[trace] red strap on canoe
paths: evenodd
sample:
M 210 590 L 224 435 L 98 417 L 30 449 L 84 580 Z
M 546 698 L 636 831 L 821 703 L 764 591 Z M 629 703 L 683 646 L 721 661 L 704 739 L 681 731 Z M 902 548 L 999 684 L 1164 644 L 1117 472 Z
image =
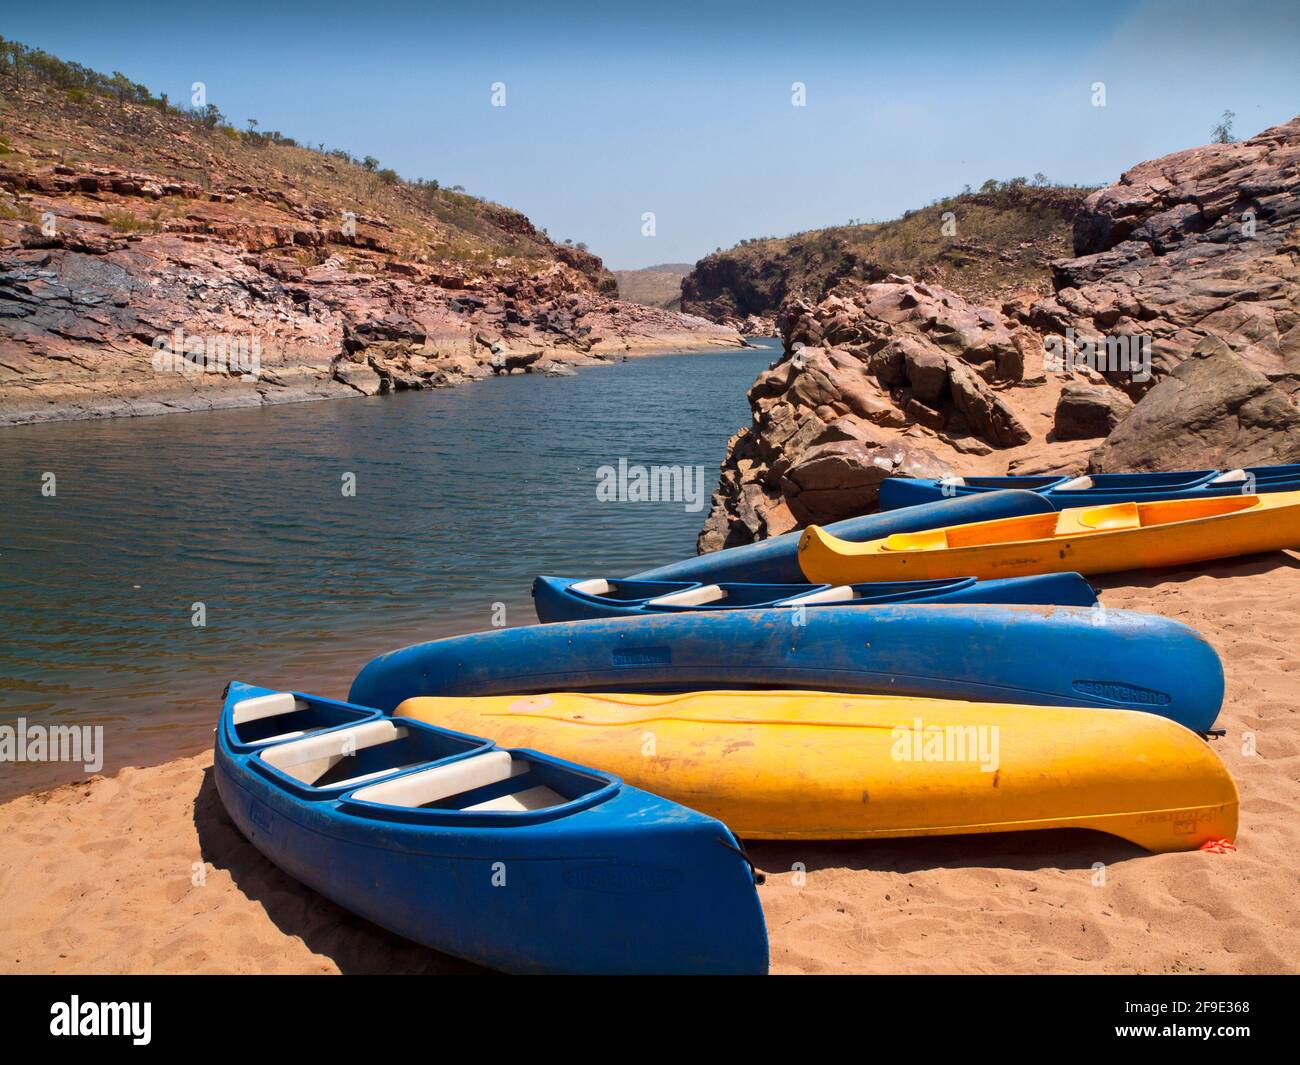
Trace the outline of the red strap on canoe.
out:
M 1198 850 L 1218 854 L 1225 854 L 1235 852 L 1237 848 L 1231 841 L 1226 838 L 1221 837 L 1205 841 Z

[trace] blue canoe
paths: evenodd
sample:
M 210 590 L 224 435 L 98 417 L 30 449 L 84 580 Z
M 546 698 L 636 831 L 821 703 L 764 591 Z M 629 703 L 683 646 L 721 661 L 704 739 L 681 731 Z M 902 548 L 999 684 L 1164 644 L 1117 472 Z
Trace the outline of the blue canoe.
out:
M 746 609 L 876 605 L 900 602 L 937 603 L 1022 604 L 1092 606 L 1098 602 L 1094 588 L 1079 574 L 1066 573 L 981 581 L 974 578 L 870 583 L 836 587 L 831 585 L 674 582 L 607 579 L 580 580 L 545 576 L 536 577 L 532 589 L 536 614 L 542 623 L 665 613 Z
M 223 804 L 240 831 L 281 870 L 347 909 L 410 940 L 510 973 L 763 974 L 769 964 L 766 931 L 751 868 L 730 832 L 717 820 L 626 785 L 620 779 L 535 752 L 499 749 L 489 741 L 400 718 L 387 718 L 363 706 L 232 682 L 227 692 L 215 743 L 215 780 Z
M 785 609 L 672 613 L 503 629 L 434 641 L 391 652 L 370 661 L 352 683 L 350 702 L 391 712 L 408 697 L 545 693 L 561 691 L 630 692 L 791 688 L 1050 705 L 1120 707 L 1157 713 L 1199 731 L 1211 728 L 1223 701 L 1223 670 L 1216 651 L 1193 629 L 1164 617 L 1100 608 L 951 605 L 886 605 L 863 608 L 830 606 L 801 613 Z
M 874 513 L 826 525 L 826 530 L 839 538 L 852 542 L 865 542 L 898 533 L 909 533 L 954 525 L 1051 512 L 1054 507 L 1036 492 L 1009 491 L 994 494 L 988 493 L 949 499 L 895 513 Z M 747 545 L 720 550 L 631 575 L 629 579 L 701 583 L 740 582 L 779 584 L 807 584 L 798 563 L 799 532 L 792 532 Z
M 1223 471 L 1213 470 L 1125 474 L 1097 474 L 1079 477 L 1055 476 L 1027 477 L 973 477 L 938 479 L 887 478 L 881 485 L 879 497 L 881 510 L 890 513 L 909 508 L 923 508 L 935 502 L 984 497 L 1010 490 L 1027 490 L 1043 496 L 1057 510 L 1125 502 L 1146 502 L 1300 490 L 1300 464 L 1251 467 Z

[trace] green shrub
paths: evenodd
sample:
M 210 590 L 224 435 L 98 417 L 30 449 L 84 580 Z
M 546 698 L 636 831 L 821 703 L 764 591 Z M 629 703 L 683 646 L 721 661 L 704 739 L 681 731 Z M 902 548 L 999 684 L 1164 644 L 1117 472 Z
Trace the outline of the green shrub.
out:
M 156 219 L 141 218 L 127 211 L 115 209 L 105 211 L 105 217 L 111 229 L 115 232 L 124 233 L 157 232 L 160 227 Z

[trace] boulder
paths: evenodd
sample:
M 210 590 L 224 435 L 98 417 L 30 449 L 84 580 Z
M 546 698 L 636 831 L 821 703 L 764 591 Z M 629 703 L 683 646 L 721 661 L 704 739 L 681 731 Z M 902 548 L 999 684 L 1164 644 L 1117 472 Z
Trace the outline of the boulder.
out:
M 387 390 L 387 381 L 367 364 L 341 360 L 333 368 L 333 378 L 367 396 L 377 395 Z
M 403 343 L 421 345 L 427 341 L 427 333 L 416 324 L 398 315 L 373 318 L 355 324 L 348 321 L 343 322 L 343 347 L 346 352 L 355 353 L 377 344 Z
M 527 352 L 512 352 L 502 350 L 493 352 L 490 364 L 493 374 L 509 374 L 516 369 L 531 373 L 533 365 L 541 359 L 544 353 L 542 350 Z
M 1079 382 L 1070 382 L 1064 386 L 1055 410 L 1054 421 L 1054 435 L 1056 440 L 1073 440 L 1106 437 L 1133 408 L 1133 401 L 1115 388 L 1095 386 Z
M 885 387 L 900 387 L 908 383 L 906 361 L 901 340 L 888 344 L 867 356 L 866 363 L 868 369 Z
M 1300 410 L 1261 372 L 1250 367 L 1221 339 L 1209 336 L 1196 346 L 1190 357 L 1147 393 L 1095 451 L 1088 466 L 1091 472 L 1140 471 L 1226 468 L 1300 462 Z
M 906 417 L 915 423 L 936 431 L 942 430 L 947 425 L 947 415 L 942 411 L 913 396 L 903 407 L 903 412 Z
M 902 342 L 906 376 L 915 398 L 935 407 L 948 391 L 949 379 L 949 357 L 915 340 L 907 340 Z
M 949 466 L 923 450 L 898 443 L 875 445 L 855 440 L 845 440 L 825 444 L 810 451 L 787 473 L 782 486 L 790 511 L 800 524 L 825 524 L 870 511 L 877 504 L 879 485 L 887 477 L 893 475 L 934 478 L 949 476 L 953 471 Z
M 955 362 L 950 365 L 949 379 L 953 405 L 973 431 L 994 447 L 1005 448 L 1015 447 L 1029 442 L 1031 435 L 1005 401 L 968 367 Z
M 900 427 L 906 424 L 906 420 L 879 385 L 858 356 L 844 350 L 832 349 L 826 352 L 824 359 L 824 373 L 836 391 L 830 405 L 841 404 L 850 412 L 874 424 Z

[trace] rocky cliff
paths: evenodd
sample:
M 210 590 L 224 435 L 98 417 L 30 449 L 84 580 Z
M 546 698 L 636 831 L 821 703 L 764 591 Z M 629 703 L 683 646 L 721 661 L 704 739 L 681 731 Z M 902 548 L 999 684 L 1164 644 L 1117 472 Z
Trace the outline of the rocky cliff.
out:
M 1034 306 L 1024 319 L 1044 331 L 1099 336 L 1147 335 L 1153 340 L 1155 372 L 1150 381 L 1136 381 L 1128 374 L 1108 372 L 1109 379 L 1138 396 L 1182 363 L 1208 334 L 1223 338 L 1242 360 L 1293 396 L 1300 386 L 1300 138 L 1300 118 L 1243 141 L 1199 147 L 1140 164 L 1088 199 L 1074 223 L 1074 257 L 1052 264 L 1054 294 Z
M 751 240 L 703 258 L 682 282 L 682 310 L 740 327 L 748 321 L 747 331 L 775 333 L 775 319 L 785 301 L 795 296 L 817 302 L 844 281 L 878 281 L 891 273 L 941 285 L 968 299 L 988 302 L 1016 292 L 1049 292 L 1048 263 L 1071 252 L 1071 224 L 1090 189 L 1033 186 L 1016 181 L 987 191 L 950 197 L 886 223 L 853 224 L 802 233 L 789 237 Z
M 750 389 L 752 423 L 730 439 L 711 513 L 699 538 L 701 551 L 745 543 L 813 522 L 826 523 L 873 508 L 880 480 L 892 473 L 915 476 L 1226 467 L 1300 460 L 1300 123 L 1299 118 L 1238 143 L 1209 145 L 1141 164 L 1089 197 L 1073 212 L 1073 254 L 1046 265 L 1042 278 L 985 307 L 939 284 L 907 276 L 840 279 L 823 298 L 785 297 L 779 316 L 785 353 Z
M 734 331 L 702 319 L 617 300 L 615 281 L 597 257 L 576 246 L 554 242 L 521 214 L 430 181 L 406 182 L 374 160 L 300 145 L 276 132 L 236 131 L 215 110 L 182 113 L 144 89 L 0 39 L 0 387 L 0 424 L 55 418 L 152 413 L 445 386 L 511 370 L 551 369 L 629 352 L 741 344 Z

